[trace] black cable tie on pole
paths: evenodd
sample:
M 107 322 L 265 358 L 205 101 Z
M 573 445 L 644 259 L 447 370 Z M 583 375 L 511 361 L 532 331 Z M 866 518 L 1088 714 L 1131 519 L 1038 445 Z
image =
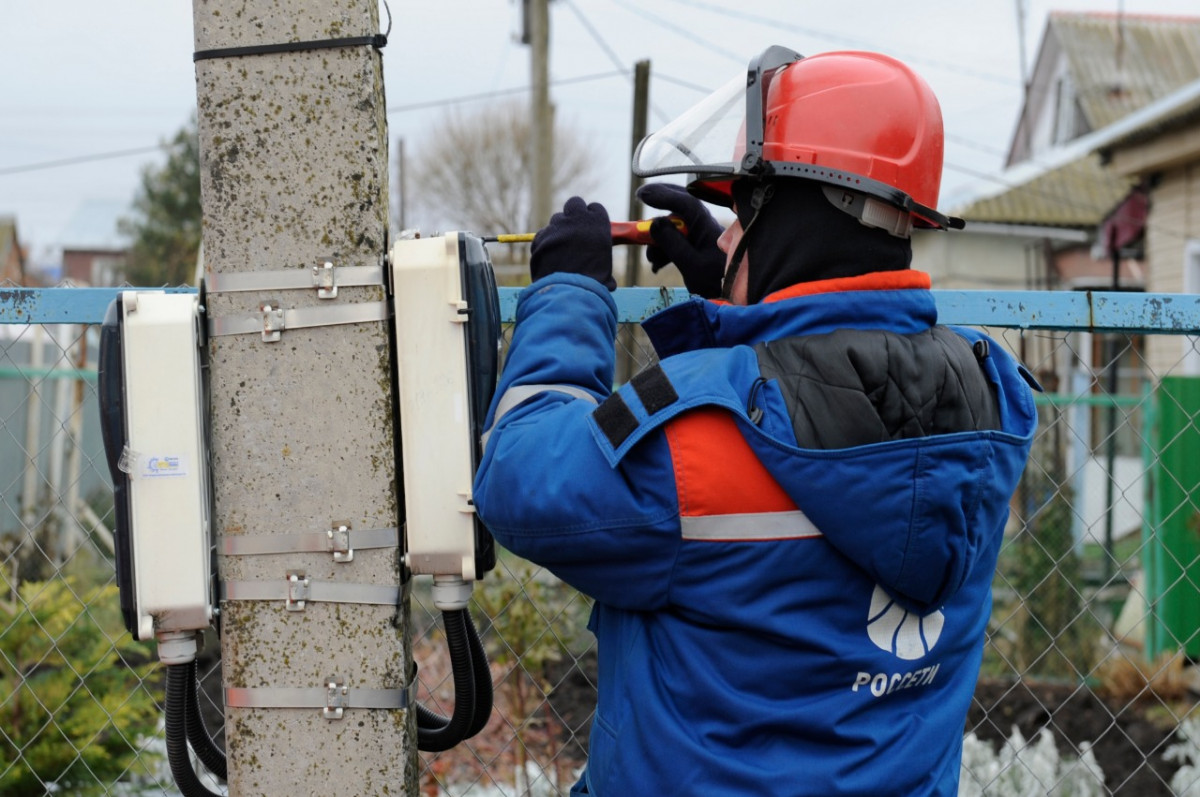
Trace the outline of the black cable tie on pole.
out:
M 379 51 L 387 45 L 387 34 L 375 34 L 367 36 L 260 45 L 211 49 L 193 52 L 193 62 L 210 59 L 269 54 L 286 53 L 359 46 L 372 46 Z

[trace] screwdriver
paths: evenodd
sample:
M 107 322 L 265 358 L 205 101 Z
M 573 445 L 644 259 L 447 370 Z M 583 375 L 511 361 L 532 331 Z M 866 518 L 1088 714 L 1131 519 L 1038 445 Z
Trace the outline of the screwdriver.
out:
M 653 219 L 645 219 L 636 221 L 619 221 L 611 222 L 613 244 L 649 245 L 653 243 L 650 233 L 650 229 Z M 537 233 L 514 233 L 489 236 L 482 237 L 483 242 L 512 243 L 520 243 L 531 242 Z M 667 216 L 681 233 L 687 234 L 686 224 L 679 216 Z

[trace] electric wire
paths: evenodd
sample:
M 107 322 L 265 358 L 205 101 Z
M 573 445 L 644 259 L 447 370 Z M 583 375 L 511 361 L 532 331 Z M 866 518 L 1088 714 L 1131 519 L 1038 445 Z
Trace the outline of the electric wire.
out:
M 700 0 L 672 0 L 676 3 L 704 11 L 773 28 L 792 32 L 842 45 L 849 45 L 856 48 L 879 50 L 879 44 L 792 24 L 780 19 L 752 14 L 744 10 L 744 3 L 739 9 L 730 9 Z M 1011 78 L 913 54 L 904 54 L 904 60 L 914 64 L 920 64 L 995 83 L 1011 86 L 1018 86 L 1019 82 Z M 612 0 L 620 4 L 624 0 Z
M 0 176 L 4 176 L 56 168 L 93 162 L 147 154 L 160 151 L 169 150 L 175 146 L 172 144 L 161 144 L 159 145 L 119 150 L 33 163 L 17 166 L 0 168 Z
M 575 15 L 588 33 L 605 53 L 617 68 L 627 76 L 631 84 L 634 80 L 633 71 L 626 67 L 613 49 L 600 34 L 596 28 L 587 18 L 572 0 L 564 0 L 567 6 Z M 664 124 L 671 119 L 668 115 L 652 102 L 650 102 L 650 110 Z
M 685 27 L 677 23 L 673 23 L 623 0 L 610 0 L 616 5 L 661 27 L 666 30 L 700 45 L 710 51 L 730 59 L 744 66 L 746 62 L 746 55 L 733 52 L 715 43 L 704 39 L 692 33 Z
M 500 96 L 530 92 L 533 88 L 529 85 L 473 94 L 390 107 L 386 109 L 387 114 L 399 113 L 453 105 L 468 102 L 487 100 Z M 626 71 L 622 71 L 599 73 L 549 81 L 551 86 L 566 85 L 600 80 L 624 75 Z
M 157 145 L 110 151 L 0 168 L 0 176 L 19 174 L 93 162 L 173 150 L 176 145 L 171 142 Z M 530 92 L 531 87 L 523 86 L 437 100 L 391 107 L 386 110 L 386 114 L 399 113 L 438 107 L 444 107 L 467 102 L 492 99 L 498 96 Z M 625 75 L 624 71 L 579 76 L 552 81 L 550 85 L 565 85 L 600 80 Z M 703 91 L 708 91 L 700 87 L 688 86 Z M 676 80 L 683 86 L 688 84 Z
M 670 76 L 656 71 L 652 76 L 656 79 L 671 83 L 706 94 L 712 91 L 714 87 L 708 86 L 702 86 L 693 82 Z
M 625 74 L 630 71 L 615 52 L 601 36 L 597 30 L 572 0 L 564 0 L 567 7 L 572 11 L 588 33 L 618 70 Z

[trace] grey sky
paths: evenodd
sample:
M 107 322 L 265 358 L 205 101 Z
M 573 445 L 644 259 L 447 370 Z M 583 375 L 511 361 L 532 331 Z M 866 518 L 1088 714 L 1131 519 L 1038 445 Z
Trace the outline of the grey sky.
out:
M 998 173 L 1021 101 L 1017 0 L 928 0 L 918 3 L 872 0 L 838 3 L 798 0 L 554 0 L 551 13 L 552 96 L 560 118 L 581 130 L 595 148 L 605 182 L 590 199 L 604 202 L 618 219 L 626 206 L 632 98 L 631 66 L 640 59 L 651 60 L 651 128 L 657 127 L 704 96 L 696 87 L 716 88 L 767 45 L 782 44 L 805 53 L 839 49 L 876 49 L 907 61 L 930 82 L 942 103 L 947 139 L 943 202 Z M 191 3 L 181 0 L 61 0 L 51 3 L 2 0 L 0 26 L 6 33 L 0 62 L 0 215 L 16 215 L 22 240 L 45 260 L 74 211 L 87 199 L 131 202 L 143 166 L 163 159 L 153 149 L 186 122 L 195 103 Z M 453 100 L 528 86 L 529 50 L 516 41 L 521 7 L 513 0 L 391 0 L 392 32 L 384 57 L 390 139 L 404 138 L 409 157 L 420 157 L 420 143 Z M 1025 60 L 1035 57 L 1049 9 L 1171 14 L 1200 14 L 1196 0 L 1026 0 Z M 29 169 L 99 155 L 112 157 Z

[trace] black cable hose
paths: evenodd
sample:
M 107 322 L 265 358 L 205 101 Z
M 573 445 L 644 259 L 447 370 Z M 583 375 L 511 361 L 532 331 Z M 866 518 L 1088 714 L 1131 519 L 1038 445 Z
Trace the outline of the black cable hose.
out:
M 449 749 L 478 732 L 486 722 L 492 708 L 492 688 L 486 657 L 467 609 L 442 612 L 450 655 L 455 688 L 455 707 L 450 718 L 443 717 L 420 704 L 416 704 L 418 733 L 418 749 L 425 752 L 441 752 Z M 486 703 L 479 701 L 478 697 L 486 697 Z
M 490 718 L 493 706 L 493 688 L 488 660 L 472 618 L 468 611 L 464 611 L 468 640 L 471 650 L 475 684 L 474 716 L 465 738 L 471 738 L 482 730 Z
M 455 704 L 453 714 L 448 719 L 417 703 L 418 749 L 427 752 L 440 752 L 450 749 L 464 739 L 474 717 L 474 669 L 472 664 L 471 649 L 465 630 L 464 610 L 443 611 L 443 619 L 452 668 L 455 692 Z
M 166 670 L 167 674 L 165 716 L 166 745 L 169 765 L 176 784 L 184 797 L 222 797 L 217 793 L 209 790 L 200 780 L 192 766 L 189 755 L 185 714 L 187 708 L 189 691 L 194 692 L 196 680 L 196 664 L 194 660 L 186 664 L 167 665 Z
M 225 752 L 216 743 L 207 728 L 199 704 L 199 680 L 194 678 L 192 687 L 188 692 L 188 702 L 185 715 L 186 734 L 187 740 L 200 763 L 210 772 L 221 780 L 227 780 L 227 760 Z

